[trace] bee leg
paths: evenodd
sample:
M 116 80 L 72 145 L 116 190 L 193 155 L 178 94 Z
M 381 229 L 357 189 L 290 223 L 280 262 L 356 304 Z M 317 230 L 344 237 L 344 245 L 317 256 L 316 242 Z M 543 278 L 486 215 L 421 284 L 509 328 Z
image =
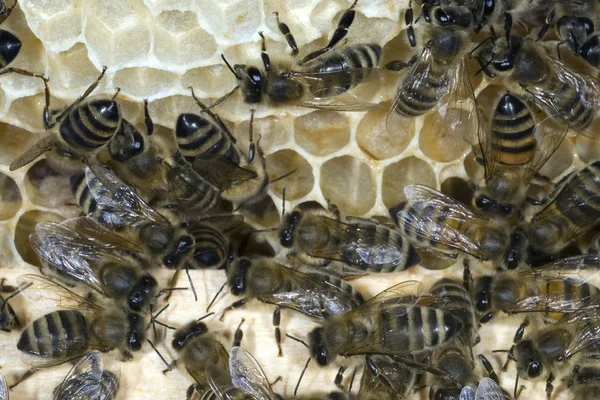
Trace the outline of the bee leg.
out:
M 553 391 L 554 388 L 552 384 L 555 378 L 553 374 L 551 373 L 548 378 L 546 382 L 546 390 L 547 400 L 549 400 L 551 399 L 551 395 Z
M 16 73 L 21 75 L 39 78 L 43 80 L 43 81 L 47 81 L 48 79 L 42 75 L 40 74 L 33 73 L 29 71 L 18 68 L 10 67 L 8 67 L 0 71 L 0 75 L 2 75 L 10 73 Z
M 411 0 L 407 9 L 406 9 L 404 17 L 405 21 L 407 36 L 411 47 L 416 47 L 416 39 L 414 30 L 413 25 L 413 20 L 414 18 L 412 6 L 412 0 Z
M 0 291 L 5 293 L 12 292 L 13 292 L 19 289 L 18 288 L 13 286 L 7 285 L 5 285 L 6 279 L 7 278 L 2 278 L 0 281 Z
M 245 298 L 242 299 L 237 301 L 233 303 L 228 307 L 224 310 L 219 319 L 222 322 L 226 313 L 226 312 L 239 308 L 246 304 L 247 301 L 249 301 Z
M 392 384 L 387 377 L 383 374 L 382 374 L 380 369 L 373 361 L 369 356 L 365 356 L 365 364 L 369 370 L 371 374 L 379 380 L 384 386 L 389 388 L 393 388 Z
M 492 366 L 488 359 L 482 354 L 481 353 L 478 357 L 480 360 L 482 365 L 488 374 L 488 376 L 498 384 L 499 384 L 499 379 Z
M 267 52 L 266 47 L 266 40 L 262 32 L 258 32 L 261 38 L 261 57 L 266 71 L 269 72 L 271 69 L 270 58 Z
M 146 128 L 146 132 L 148 136 L 152 136 L 154 127 L 152 119 L 149 112 L 148 103 L 148 99 L 144 99 L 144 112 L 145 120 L 144 120 Z
M 347 34 L 349 28 L 353 22 L 355 15 L 355 11 L 354 9 L 356 5 L 358 0 L 355 0 L 351 6 L 345 11 L 340 20 L 337 27 L 332 36 L 328 44 L 323 48 L 309 54 L 302 60 L 300 64 L 305 63 L 329 51 L 344 38 Z
M 539 33 L 538 34 L 537 41 L 540 41 L 544 37 L 548 30 L 555 16 L 555 8 L 553 8 L 549 15 L 546 18 L 544 23 L 540 29 Z
M 504 27 L 507 43 L 510 47 L 510 34 L 512 27 L 513 22 L 511 13 L 505 13 L 505 16 Z
M 472 275 L 470 271 L 470 261 L 466 258 L 463 262 L 463 285 L 464 289 L 468 292 L 470 292 L 471 285 L 473 281 Z
M 186 400 L 191 400 L 193 397 L 194 393 L 198 393 L 197 392 L 196 388 L 197 384 L 193 384 L 189 386 L 186 392 Z
M 343 391 L 343 384 L 342 386 L 343 379 L 343 375 L 347 367 L 341 366 L 338 371 L 336 375 L 334 380 L 334 384 L 341 390 Z
M 35 368 L 31 368 L 25 372 L 20 378 L 18 378 L 16 382 L 9 386 L 10 391 L 11 390 L 18 386 L 21 383 L 36 373 L 39 369 Z
M 288 44 L 292 51 L 292 56 L 297 56 L 299 51 L 294 37 L 289 28 L 286 24 L 281 22 L 279 18 L 279 14 L 278 12 L 274 12 L 278 25 L 278 27 L 280 31 L 284 36 L 285 37 Z
M 281 333 L 280 328 L 281 314 L 281 310 L 279 306 L 278 305 L 275 309 L 272 322 L 275 328 L 275 337 L 278 348 L 278 357 L 282 357 L 283 356 L 281 344 Z
M 235 347 L 239 347 L 241 346 L 241 342 L 243 338 L 243 331 L 241 330 L 241 326 L 244 324 L 245 320 L 246 319 L 242 318 L 240 323 L 237 328 L 234 334 L 234 338 L 233 345 Z
M 166 369 L 162 371 L 163 375 L 166 375 L 167 373 L 172 371 L 172 369 L 176 368 L 178 364 L 179 361 L 176 359 L 177 360 L 173 360 L 170 364 L 170 369 Z

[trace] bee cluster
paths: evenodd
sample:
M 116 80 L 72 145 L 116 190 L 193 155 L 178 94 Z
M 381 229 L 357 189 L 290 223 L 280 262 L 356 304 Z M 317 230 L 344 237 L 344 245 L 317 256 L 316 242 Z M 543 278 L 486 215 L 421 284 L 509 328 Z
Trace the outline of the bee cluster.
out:
M 127 92 L 98 93 L 112 66 L 108 63 L 73 102 L 55 108 L 52 76 L 15 66 L 22 44 L 18 36 L 0 27 L 0 74 L 21 75 L 43 87 L 43 137 L 3 163 L 11 173 L 25 169 L 39 185 L 58 176 L 68 181 L 70 217 L 41 222 L 33 217 L 29 231 L 22 229 L 21 257 L 39 268 L 22 271 L 13 286 L 1 282 L 0 330 L 18 332 L 16 350 L 30 369 L 20 374 L 3 365 L 0 400 L 59 364 L 74 365 L 50 393 L 54 399 L 108 399 L 133 397 L 121 383 L 121 363 L 134 363 L 146 351 L 145 368 L 161 369 L 167 381 L 175 369 L 185 372 L 186 382 L 174 396 L 190 399 L 409 399 L 422 390 L 432 399 L 488 400 L 532 397 L 600 399 L 600 289 L 592 283 L 600 268 L 600 201 L 600 154 L 596 154 L 600 105 L 600 30 L 600 3 L 596 0 L 414 0 L 401 8 L 396 38 L 387 43 L 349 40 L 363 0 L 354 0 L 339 13 L 327 41 L 304 49 L 278 10 L 268 16 L 291 54 L 273 59 L 266 34 L 260 31 L 260 62 L 230 63 L 232 55 L 221 55 L 221 67 L 234 85 L 220 97 L 198 96 L 193 87 L 187 89 L 194 108 L 174 106 L 175 123 L 155 130 L 156 112 L 148 99 L 141 100 L 143 126 L 127 116 Z M 313 109 L 325 121 L 344 114 L 379 116 L 378 128 L 391 144 L 387 150 L 367 151 L 369 134 L 355 137 L 361 148 L 375 160 L 399 156 L 411 140 L 396 133 L 434 116 L 438 128 L 420 136 L 441 146 L 432 160 L 442 161 L 448 131 L 462 158 L 471 146 L 463 166 L 469 182 L 453 176 L 436 189 L 436 179 L 397 168 L 382 184 L 383 214 L 370 203 L 353 209 L 335 202 L 361 190 L 352 163 L 321 164 L 321 198 L 294 192 L 292 207 L 286 195 L 307 169 L 288 152 L 279 157 L 293 159 L 273 170 L 261 143 L 279 132 L 255 128 L 255 112 L 283 113 L 299 108 Z M 279 391 L 275 377 L 266 374 L 243 338 L 251 334 L 278 349 L 269 364 L 282 362 L 289 348 L 306 348 L 306 361 L 293 390 Z M 223 334 L 219 322 L 236 310 L 249 308 L 261 302 L 272 308 L 272 338 L 258 337 L 248 319 L 237 320 L 233 333 Z M 520 321 L 509 350 L 482 349 L 484 327 L 501 326 L 509 318 Z M 326 391 L 302 379 L 311 363 L 323 375 L 326 366 L 340 367 L 333 380 L 338 391 Z M 250 115 L 244 135 L 219 116 L 234 101 Z M 583 166 L 571 169 L 559 149 L 575 144 Z M 181 308 L 170 307 L 177 297 L 192 319 L 176 326 L 170 321 Z M 286 329 L 286 315 L 306 319 L 305 332 Z M 391 283 L 377 295 L 360 282 L 371 278 Z M 1 21 L 19 8 L 0 1 Z M 224 286 L 200 278 L 200 271 L 213 271 Z M 57 204 L 58 187 L 49 189 L 45 205 Z M 539 395 L 524 389 L 524 383 L 543 382 Z M 303 135 L 338 135 L 325 129 L 315 133 L 306 124 Z M 327 189 L 328 168 L 342 170 Z M 222 289 L 237 300 L 223 308 Z M 276 186 L 282 188 L 280 206 L 271 200 Z M 26 325 L 24 315 L 29 305 L 38 310 Z M 316 154 L 328 143 L 318 138 L 311 151 Z M 214 295 L 212 303 L 198 301 L 204 291 Z M 507 368 L 516 368 L 516 379 L 507 382 Z M 417 279 L 419 269 L 428 269 L 428 279 Z M 393 93 L 391 102 L 384 102 L 387 88 Z M 492 85 L 482 90 L 476 88 L 482 80 Z

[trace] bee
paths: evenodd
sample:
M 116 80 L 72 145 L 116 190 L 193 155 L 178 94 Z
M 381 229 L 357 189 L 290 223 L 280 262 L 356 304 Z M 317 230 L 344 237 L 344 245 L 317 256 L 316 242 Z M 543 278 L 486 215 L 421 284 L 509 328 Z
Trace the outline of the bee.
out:
M 0 280 L 0 292 L 13 292 L 4 299 L 0 294 L 0 330 L 6 332 L 10 332 L 14 328 L 20 328 L 21 326 L 20 322 L 14 310 L 8 302 L 23 291 L 27 287 L 21 287 L 17 288 L 10 286 L 3 285 L 5 280 L 4 278 Z
M 25 361 L 37 367 L 57 365 L 80 356 L 93 348 L 104 352 L 119 348 L 124 360 L 132 359 L 132 352 L 140 351 L 145 335 L 145 323 L 143 315 L 116 308 L 108 310 L 82 297 L 63 286 L 42 276 L 29 274 L 21 276 L 18 280 L 22 287 L 26 282 L 34 285 L 23 292 L 26 298 L 40 308 L 55 310 L 37 319 L 23 330 L 17 344 L 17 349 L 23 352 Z
M 566 178 L 564 183 L 559 184 L 559 192 L 549 204 L 534 216 L 529 224 L 524 224 L 523 228 L 527 235 L 530 245 L 534 251 L 544 254 L 556 254 L 577 237 L 595 226 L 600 216 L 600 209 L 595 203 L 596 192 L 600 191 L 600 160 L 588 165 L 581 170 Z
M 133 311 L 147 311 L 154 303 L 158 282 L 149 274 L 144 272 L 149 263 L 139 255 L 139 248 L 130 245 L 117 236 L 93 223 L 90 219 L 83 217 L 57 223 L 49 222 L 36 224 L 35 232 L 30 235 L 30 243 L 33 249 L 50 268 L 50 272 L 56 275 L 59 279 L 84 283 L 107 298 L 125 300 L 128 308 Z
M 593 138 L 598 135 L 588 128 L 596 117 L 596 113 L 600 106 L 600 83 L 592 77 L 583 73 L 576 72 L 549 55 L 547 51 L 537 43 L 511 34 L 510 39 L 502 38 L 488 41 L 479 48 L 475 55 L 484 73 L 491 78 L 503 77 L 512 93 L 532 101 L 558 122 L 562 123 L 586 136 Z
M 415 391 L 417 384 L 421 377 L 419 373 L 388 356 L 374 354 L 366 357 L 358 394 L 356 400 L 407 400 L 411 399 Z
M 5 377 L 0 372 L 0 400 L 10 400 L 10 390 L 7 382 Z
M 54 400 L 111 400 L 115 399 L 119 389 L 120 381 L 120 370 L 117 364 L 112 370 L 104 365 L 102 355 L 99 351 L 95 350 L 83 356 L 71 369 L 60 385 L 53 390 Z
M 509 359 L 516 361 L 517 373 L 514 392 L 516 398 L 518 396 L 517 391 L 519 379 L 540 380 L 546 378 L 546 393 L 550 396 L 553 390 L 552 382 L 559 373 L 569 366 L 572 357 L 600 340 L 598 304 L 597 301 L 594 305 L 583 307 L 578 311 L 567 316 L 555 324 L 542 329 L 538 329 L 526 336 L 524 331 L 530 322 L 526 319 L 518 329 L 515 335 L 513 347 L 507 351 Z
M 499 310 L 507 313 L 542 312 L 545 320 L 554 322 L 567 314 L 572 313 L 600 298 L 600 289 L 590 284 L 584 279 L 582 272 L 596 269 L 599 260 L 597 255 L 578 255 L 559 259 L 541 267 L 515 271 L 507 271 L 499 272 L 492 276 L 488 275 L 477 277 L 474 284 L 473 301 L 475 302 L 477 311 L 480 316 L 479 323 L 487 323 Z
M 545 129 L 545 124 L 549 119 L 536 123 L 528 107 L 516 96 L 506 92 L 497 103 L 489 128 L 478 130 L 478 138 L 485 169 L 485 181 L 479 185 L 475 195 L 475 206 L 481 211 L 492 215 L 509 216 L 526 200 L 533 204 L 537 204 L 537 200 L 527 196 L 529 184 L 537 176 L 538 172 L 562 142 L 568 129 Z
M 597 398 L 600 394 L 600 387 L 599 383 L 600 377 L 600 370 L 598 366 L 598 359 L 600 356 L 597 344 L 593 344 L 580 353 L 575 361 L 575 365 L 569 377 L 567 386 L 574 398 L 584 400 L 591 400 Z
M 44 137 L 11 163 L 10 170 L 14 171 L 30 163 L 46 152 L 48 161 L 54 168 L 71 172 L 78 172 L 95 157 L 99 150 L 105 146 L 120 128 L 122 119 L 119 107 L 114 98 L 98 98 L 86 99 L 98 85 L 108 68 L 104 67 L 99 77 L 78 99 L 62 110 L 50 110 L 50 92 L 46 81 L 45 86 L 46 104 L 44 108 L 43 119 L 46 130 L 52 130 L 56 128 L 56 132 Z
M 484 377 L 479 381 L 476 392 L 471 386 L 465 386 L 462 390 L 460 394 L 460 400 L 507 400 L 510 398 L 500 387 L 497 381 L 487 377 Z
M 381 46 L 371 43 L 363 43 L 334 48 L 346 35 L 355 17 L 356 0 L 343 14 L 329 42 L 326 46 L 307 55 L 302 60 L 296 61 L 299 52 L 295 39 L 286 24 L 278 20 L 278 27 L 292 50 L 293 60 L 278 60 L 272 63 L 267 52 L 264 35 L 259 33 L 262 40 L 261 53 L 264 71 L 255 66 L 235 64 L 232 68 L 223 56 L 224 61 L 238 81 L 238 85 L 230 92 L 216 102 L 218 104 L 240 89 L 246 104 L 264 104 L 270 107 L 297 106 L 345 111 L 362 111 L 374 108 L 377 105 L 344 99 L 340 95 L 346 94 L 352 88 L 371 79 L 381 77 L 377 69 L 381 56 Z
M 314 318 L 322 319 L 329 316 L 347 312 L 361 305 L 364 301 L 363 296 L 349 284 L 332 274 L 319 271 L 303 271 L 280 264 L 272 258 L 263 257 L 252 259 L 245 257 L 240 257 L 227 266 L 227 283 L 233 295 L 245 297 L 228 307 L 226 311 L 240 307 L 255 298 L 262 302 L 276 305 L 272 323 L 276 326 L 275 335 L 279 351 L 279 356 L 283 356 L 280 343 L 281 335 L 279 328 L 280 320 L 280 307 L 289 308 Z
M 456 257 L 459 251 L 485 261 L 489 260 L 493 262 L 495 266 L 511 269 L 517 268 L 522 263 L 522 254 L 526 244 L 522 234 L 513 230 L 505 219 L 489 219 L 470 210 L 465 206 L 458 202 L 429 187 L 421 185 L 409 185 L 403 190 L 408 200 L 392 207 L 389 211 L 402 233 L 406 235 L 415 243 L 419 243 L 435 251 Z
M 323 324 L 310 332 L 309 337 L 311 356 L 322 366 L 329 365 L 338 356 L 346 356 L 370 354 L 379 354 L 393 356 L 411 354 L 415 355 L 437 349 L 462 332 L 464 324 L 451 313 L 437 308 L 415 306 L 421 297 L 422 283 L 417 281 L 406 281 L 393 286 L 375 296 L 360 306 L 351 311 L 326 318 Z M 414 295 L 408 292 L 415 291 Z
M 324 266 L 334 261 L 340 261 L 353 268 L 367 272 L 379 272 L 384 273 L 404 270 L 419 263 L 420 259 L 412 245 L 395 230 L 385 225 L 364 219 L 351 218 L 346 222 L 341 222 L 339 212 L 333 205 L 327 210 L 315 201 L 308 201 L 298 205 L 289 213 L 285 215 L 283 223 L 279 231 L 280 242 L 282 246 L 291 250 L 291 255 L 303 264 L 315 266 Z

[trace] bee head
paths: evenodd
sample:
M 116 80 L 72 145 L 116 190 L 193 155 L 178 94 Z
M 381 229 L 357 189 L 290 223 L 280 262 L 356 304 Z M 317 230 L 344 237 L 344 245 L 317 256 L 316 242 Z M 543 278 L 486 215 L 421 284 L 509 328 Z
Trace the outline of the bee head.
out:
M 447 27 L 452 26 L 457 26 L 463 28 L 467 28 L 471 26 L 472 20 L 472 13 L 467 7 L 455 4 L 449 7 L 445 7 L 439 3 L 429 7 L 424 4 L 424 9 L 428 8 L 430 9 L 422 11 L 429 14 L 438 25 Z
M 246 278 L 247 272 L 252 265 L 252 261 L 245 257 L 241 257 L 232 262 L 229 266 L 227 271 L 228 279 L 228 284 L 230 288 L 232 294 L 239 296 L 245 292 L 246 288 Z
M 293 237 L 294 231 L 302 217 L 302 214 L 298 211 L 293 211 L 285 216 L 285 220 L 280 231 L 280 244 L 286 248 L 290 248 L 293 244 Z
M 481 313 L 487 312 L 491 309 L 492 305 L 491 290 L 491 286 L 493 279 L 491 276 L 481 276 L 476 279 L 474 285 L 474 292 L 473 294 L 475 302 L 476 310 Z
M 491 214 L 501 216 L 508 216 L 512 213 L 513 209 L 512 205 L 508 204 L 500 204 L 491 198 L 483 194 L 475 196 L 475 205 L 477 209 L 487 214 Z
M 264 76 L 261 70 L 256 67 L 238 64 L 234 65 L 235 76 L 240 80 L 240 84 L 244 97 L 244 101 L 249 104 L 255 104 L 260 102 L 261 100 L 264 82 Z
M 539 378 L 543 371 L 543 367 L 540 356 L 534 346 L 532 340 L 521 340 L 516 345 L 514 351 L 514 355 L 517 363 L 517 367 L 519 374 L 530 379 Z
M 128 295 L 131 291 L 135 282 L 138 278 L 137 270 L 135 267 L 112 262 L 114 263 L 108 263 L 102 267 L 99 275 L 100 281 L 104 287 L 107 297 L 114 298 L 122 298 Z
M 134 288 L 130 294 L 128 301 L 128 305 L 131 310 L 136 311 L 141 311 L 146 308 L 147 305 L 149 305 L 153 298 L 155 290 L 158 285 L 157 281 L 149 274 L 144 274 L 139 280 Z
M 208 328 L 204 323 L 197 321 L 192 321 L 183 327 L 179 329 L 175 332 L 173 341 L 172 342 L 172 346 L 177 352 L 184 348 L 187 342 L 194 337 L 202 335 L 208 332 Z
M 326 340 L 324 331 L 322 327 L 318 327 L 311 331 L 309 335 L 309 343 L 312 357 L 316 359 L 317 363 L 322 366 L 328 365 L 331 361 L 329 353 L 327 349 Z
M 0 55 L 4 60 L 6 65 L 10 64 L 16 58 L 19 53 L 22 44 L 20 40 L 16 36 L 10 32 L 6 30 L 0 30 L 0 40 L 3 44 L 0 50 Z
M 128 348 L 132 351 L 138 351 L 141 349 L 144 338 L 145 337 L 144 332 L 145 332 L 144 323 L 143 319 L 140 314 L 134 313 L 128 313 L 127 315 L 129 323 Z
M 125 120 L 123 120 L 121 127 L 116 133 L 110 141 L 108 147 L 112 159 L 119 162 L 124 162 L 142 153 L 144 149 L 144 137 L 132 124 Z
M 180 265 L 187 255 L 191 253 L 193 249 L 195 244 L 195 240 L 189 235 L 182 235 L 177 241 L 174 249 L 163 258 L 163 263 L 168 267 L 172 268 L 176 267 Z

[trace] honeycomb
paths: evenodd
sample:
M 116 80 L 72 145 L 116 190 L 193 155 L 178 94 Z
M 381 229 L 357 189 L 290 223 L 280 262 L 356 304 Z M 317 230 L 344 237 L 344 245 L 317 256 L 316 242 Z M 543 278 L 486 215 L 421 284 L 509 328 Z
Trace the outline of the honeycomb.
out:
M 69 103 L 80 95 L 106 64 L 110 68 L 94 94 L 113 94 L 120 87 L 119 101 L 125 118 L 141 125 L 143 117 L 142 100 L 148 98 L 156 130 L 170 132 L 179 114 L 199 111 L 187 87 L 193 86 L 197 95 L 208 103 L 229 91 L 236 81 L 219 58 L 222 52 L 231 62 L 260 62 L 259 30 L 265 33 L 270 56 L 286 56 L 289 51 L 277 28 L 274 11 L 288 24 L 299 45 L 309 50 L 324 44 L 350 1 L 343 0 L 22 0 L 1 27 L 16 34 L 24 44 L 14 66 L 44 74 L 50 78 L 53 109 Z M 481 172 L 460 128 L 452 131 L 432 114 L 405 123 L 394 123 L 386 130 L 386 107 L 363 113 L 328 112 L 296 108 L 256 109 L 254 131 L 260 135 L 269 177 L 273 178 L 295 169 L 296 173 L 270 186 L 263 212 L 248 218 L 255 226 L 274 227 L 282 210 L 282 192 L 286 188 L 286 210 L 305 200 L 335 203 L 344 214 L 362 216 L 387 214 L 387 208 L 404 199 L 403 188 L 412 183 L 426 184 L 468 202 L 468 179 L 475 179 Z M 13 285 L 18 274 L 37 271 L 38 260 L 27 239 L 39 221 L 59 221 L 79 215 L 68 188 L 68 177 L 52 171 L 44 159 L 12 173 L 7 166 L 43 134 L 42 111 L 44 104 L 43 86 L 39 80 L 10 73 L 0 77 L 0 226 L 0 275 Z M 228 314 L 224 322 L 209 320 L 209 328 L 219 333 L 226 347 L 231 341 L 231 330 L 245 317 L 243 346 L 256 356 L 271 381 L 281 374 L 283 379 L 273 387 L 278 392 L 290 396 L 308 354 L 300 344 L 283 339 L 284 358 L 278 358 L 271 322 L 272 307 L 255 302 Z M 384 44 L 384 57 L 409 59 L 401 11 L 407 6 L 408 0 L 359 0 L 357 17 L 348 34 L 348 43 L 369 42 Z M 183 399 L 191 380 L 182 366 L 163 376 L 163 364 L 147 345 L 131 362 L 122 364 L 120 399 Z M 205 314 L 206 306 L 224 281 L 223 271 L 191 271 L 200 298 L 196 303 L 189 292 L 175 292 L 162 320 L 176 327 Z M 403 273 L 363 277 L 352 282 L 367 297 L 405 279 L 423 279 L 427 286 L 441 276 L 462 276 L 460 265 L 437 272 L 453 262 L 424 258 L 423 265 Z M 571 136 L 562 145 L 542 172 L 553 178 L 599 157 L 600 143 L 581 136 Z M 473 353 L 485 352 L 498 371 L 505 358 L 490 353 L 490 349 L 508 349 L 521 318 L 504 317 L 481 328 L 482 341 Z M 41 371 L 11 392 L 15 399 L 49 399 L 71 365 L 64 365 Z M 235 95 L 216 110 L 230 127 L 243 147 L 248 143 L 249 108 Z M 337 364 L 324 370 L 311 363 L 300 388 L 302 394 L 334 390 L 333 379 L 340 364 L 353 368 L 353 360 L 338 360 Z M 0 366 L 10 383 L 27 369 L 15 347 L 18 332 L 0 335 Z M 282 331 L 302 338 L 316 323 L 282 309 Z M 374 102 L 389 106 L 395 87 L 391 80 L 361 87 Z M 40 314 L 18 296 L 12 304 L 25 327 Z M 501 87 L 478 80 L 478 101 L 489 102 Z M 543 383 L 526 382 L 522 398 L 544 398 Z M 168 361 L 178 357 L 169 346 L 172 331 L 157 345 Z M 511 392 L 516 372 L 513 367 L 501 374 L 502 386 Z M 556 381 L 555 399 L 567 398 L 566 384 Z M 235 300 L 228 294 L 214 306 L 218 311 Z M 157 279 L 168 280 L 168 271 L 156 271 Z M 351 373 L 347 373 L 344 383 L 348 385 Z M 425 398 L 426 388 L 416 397 Z

